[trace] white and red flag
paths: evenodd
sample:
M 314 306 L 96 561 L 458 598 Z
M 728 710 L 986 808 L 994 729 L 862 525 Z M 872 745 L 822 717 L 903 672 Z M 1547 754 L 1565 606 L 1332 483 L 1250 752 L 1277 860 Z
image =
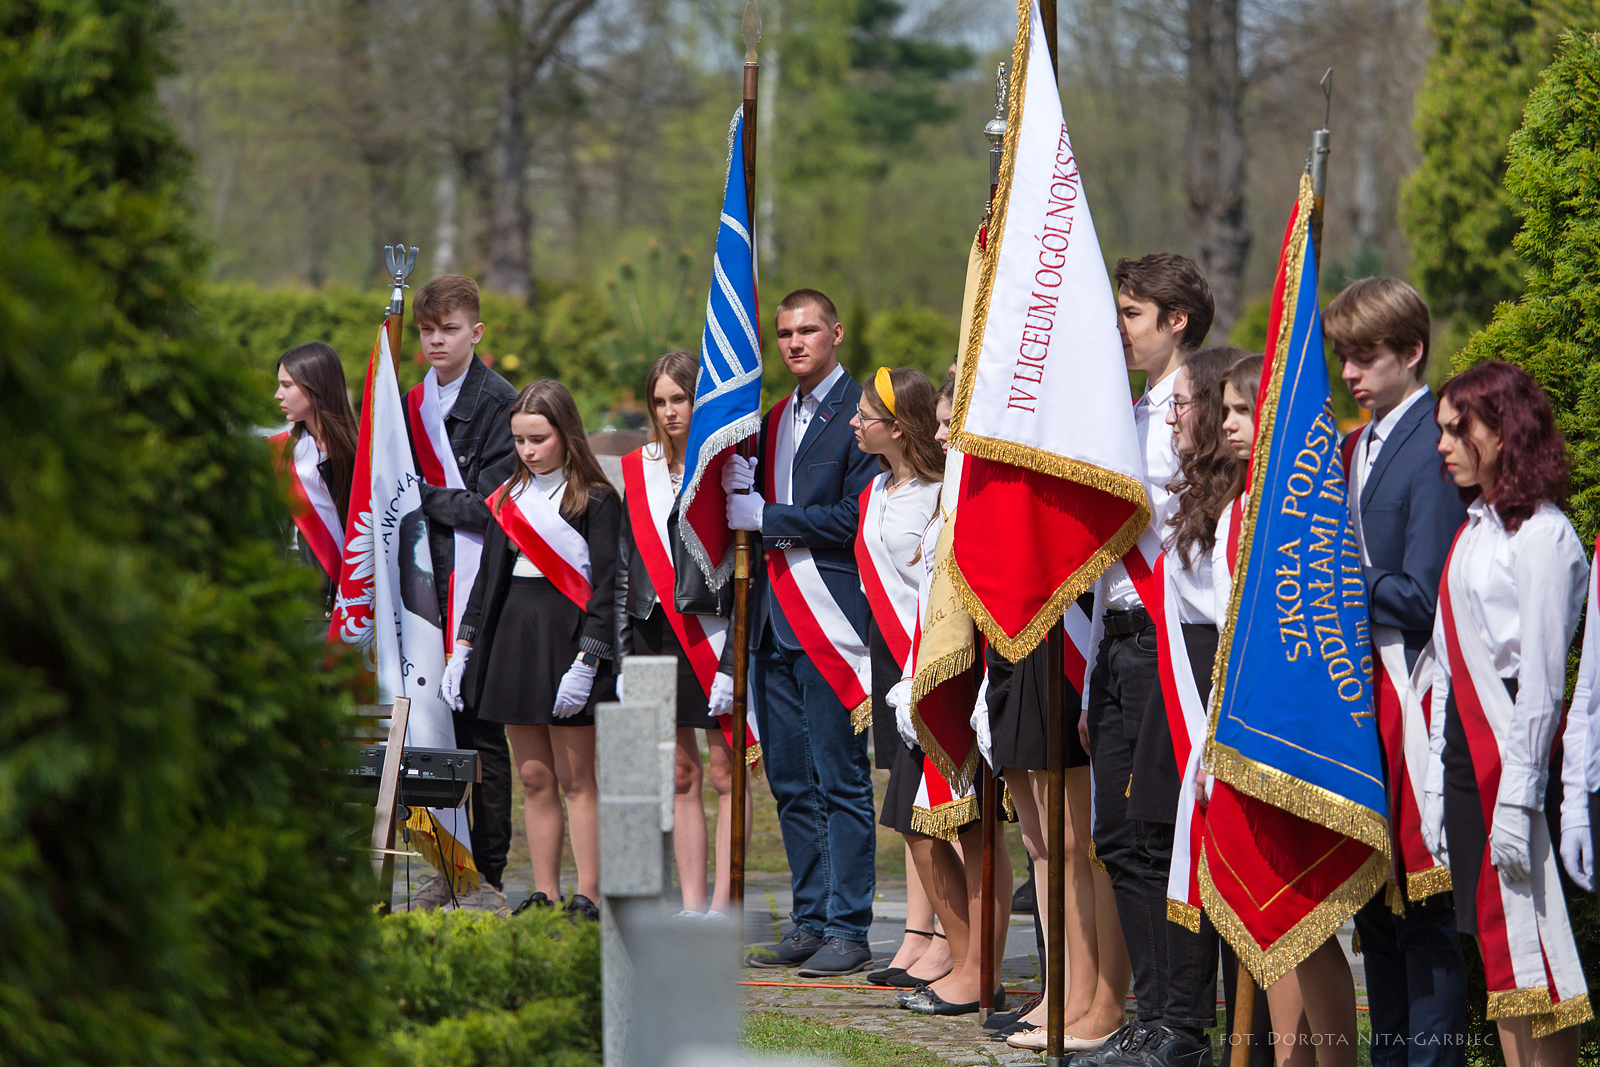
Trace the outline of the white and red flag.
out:
M 975 295 L 972 324 L 961 359 L 950 439 L 964 455 L 951 541 L 952 577 L 974 620 L 1000 653 L 1015 663 L 1033 649 L 1066 608 L 1132 545 L 1150 521 L 1150 507 L 1130 404 L 1114 301 L 1061 106 L 1036 6 L 1023 0 L 1014 52 L 1004 153 Z
M 329 638 L 360 646 L 367 668 L 374 672 L 379 705 L 392 704 L 399 695 L 410 699 L 406 747 L 456 748 L 452 715 L 438 693 L 446 659 L 426 519 L 422 511 L 419 476 L 413 460 L 386 327 L 380 327 L 365 381 L 342 564 Z M 412 809 L 413 841 L 435 867 L 452 878 L 459 893 L 474 887 L 477 879 L 464 808 L 446 810 Z

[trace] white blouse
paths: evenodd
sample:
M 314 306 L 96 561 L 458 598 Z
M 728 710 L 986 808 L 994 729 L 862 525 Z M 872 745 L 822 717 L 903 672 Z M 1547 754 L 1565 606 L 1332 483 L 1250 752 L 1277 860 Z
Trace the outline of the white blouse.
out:
M 1518 679 L 1513 726 L 1503 741 L 1501 781 L 1497 801 L 1535 810 L 1543 808 L 1549 754 L 1561 713 L 1567 653 L 1586 598 L 1589 564 L 1581 543 L 1568 518 L 1550 502 L 1543 502 L 1514 534 L 1507 532 L 1494 508 L 1480 499 L 1469 505 L 1467 521 L 1453 551 L 1450 569 L 1463 575 L 1464 603 L 1453 603 L 1454 610 L 1481 633 L 1500 679 Z M 1451 679 L 1443 610 L 1436 614 L 1433 640 L 1436 656 L 1430 723 L 1430 760 L 1425 789 L 1443 793 L 1443 726 Z
M 542 475 L 535 473 L 532 478 L 538 490 L 544 492 L 547 497 L 558 504 L 567 484 L 565 467 L 557 471 Z M 542 577 L 543 573 L 536 564 L 513 545 L 515 557 L 512 573 L 514 577 Z M 523 491 L 535 491 L 526 486 Z
M 1226 618 L 1232 589 L 1232 562 L 1228 557 L 1229 529 L 1233 505 L 1224 508 L 1217 525 L 1214 545 L 1211 555 L 1211 571 L 1213 606 L 1213 619 L 1220 628 Z M 1246 492 L 1238 498 L 1237 506 L 1242 509 L 1248 507 L 1249 496 Z
M 1215 548 L 1208 552 L 1198 543 L 1191 547 L 1192 559 L 1188 567 L 1183 566 L 1183 559 L 1176 546 L 1166 551 L 1166 580 L 1173 587 L 1176 597 L 1179 622 L 1183 624 L 1217 624 L 1219 617 L 1215 606 L 1214 566 Z M 1218 536 L 1226 540 L 1225 525 Z
M 918 552 L 939 498 L 941 483 L 930 483 L 914 478 L 886 495 L 877 529 L 863 529 L 863 534 L 876 537 L 885 548 L 897 576 L 914 596 L 917 591 L 922 576 L 923 564 Z M 880 485 L 877 491 L 882 491 L 890 475 L 885 471 L 879 475 Z

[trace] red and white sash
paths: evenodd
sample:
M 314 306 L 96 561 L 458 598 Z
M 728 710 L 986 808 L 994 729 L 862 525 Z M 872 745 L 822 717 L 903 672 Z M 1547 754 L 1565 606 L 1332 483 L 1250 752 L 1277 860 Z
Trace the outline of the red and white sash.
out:
M 826 585 L 808 548 L 767 549 L 768 577 L 778 601 L 804 652 L 850 714 L 856 732 L 864 731 L 871 722 L 870 655 L 866 643 Z M 778 502 L 776 456 L 788 456 L 791 464 L 797 446 L 787 409 L 793 394 L 780 400 L 769 413 L 769 429 L 763 465 L 766 499 Z M 793 473 L 785 471 L 785 485 Z
M 1491 849 L 1485 848 L 1477 883 L 1478 932 L 1488 991 L 1487 1018 L 1531 1016 L 1535 1038 L 1592 1018 L 1586 982 L 1568 917 L 1546 819 L 1537 811 L 1531 821 L 1530 841 L 1532 868 L 1529 879 L 1506 885 L 1493 865 Z M 1486 828 L 1492 836 L 1502 765 L 1503 737 L 1516 727 L 1513 701 L 1493 665 L 1492 655 L 1466 610 L 1466 578 L 1452 551 L 1440 589 L 1439 608 L 1443 616 L 1452 691 L 1470 751 Z
M 568 599 L 581 610 L 587 610 L 592 594 L 592 577 L 589 548 L 585 539 L 562 517 L 556 504 L 529 477 L 512 496 L 509 480 L 486 499 L 489 509 L 508 537 Z
M 1436 654 L 1431 641 L 1421 652 L 1412 670 L 1407 670 L 1403 635 L 1398 629 L 1373 624 L 1372 629 L 1375 714 L 1384 751 L 1391 827 L 1395 842 L 1393 879 L 1404 891 L 1406 898 L 1415 901 L 1451 889 L 1450 870 L 1429 853 L 1421 829 L 1421 811 L 1427 763 L 1432 681 Z M 1360 501 L 1365 485 L 1365 472 L 1353 469 L 1361 438 L 1371 433 L 1371 423 L 1347 437 L 1344 452 L 1352 526 L 1366 565 L 1372 564 L 1362 526 Z
M 882 538 L 877 533 L 881 528 L 888 497 L 886 489 L 889 473 L 885 472 L 875 477 L 859 496 L 858 527 L 854 550 L 863 586 L 875 621 L 890 651 L 903 670 L 910 665 L 913 632 L 917 624 L 918 612 L 917 595 L 901 577 Z
M 440 391 L 436 369 L 430 368 L 421 383 L 411 389 L 406 396 L 412 443 L 418 460 L 419 472 L 425 483 L 437 487 L 464 490 L 466 487 L 446 431 L 445 421 L 440 406 Z M 483 543 L 482 535 L 457 528 L 454 532 L 454 567 L 448 578 L 447 604 L 449 617 L 444 624 L 444 640 L 447 653 L 452 650 L 466 601 L 475 582 L 480 563 Z
M 656 459 L 645 455 L 648 445 L 621 458 L 625 495 L 634 543 L 658 596 L 659 604 L 689 662 L 705 695 L 709 696 L 727 638 L 728 621 L 712 616 L 679 614 L 674 605 L 675 570 L 668 540 L 667 523 L 675 498 L 670 471 L 664 452 Z M 752 742 L 747 748 L 747 763 L 759 760 L 759 739 L 753 706 L 747 707 L 747 729 Z M 732 715 L 719 716 L 725 738 L 732 747 Z
M 311 433 L 304 433 L 291 445 L 291 431 L 286 431 L 270 439 L 278 449 L 279 465 L 285 476 L 293 521 L 325 572 L 337 581 L 343 550 L 343 531 L 336 504 L 318 469 L 319 451 Z
M 1168 573 L 1184 564 L 1175 552 L 1164 552 L 1156 564 L 1156 576 L 1160 583 L 1160 610 L 1150 612 L 1157 628 L 1158 672 L 1178 771 L 1180 788 L 1167 893 L 1169 919 L 1199 933 L 1201 906 L 1198 872 L 1198 861 L 1204 826 L 1204 808 L 1197 803 L 1196 772 L 1204 749 L 1208 723 L 1207 709 L 1197 687 L 1179 617 L 1177 593 Z

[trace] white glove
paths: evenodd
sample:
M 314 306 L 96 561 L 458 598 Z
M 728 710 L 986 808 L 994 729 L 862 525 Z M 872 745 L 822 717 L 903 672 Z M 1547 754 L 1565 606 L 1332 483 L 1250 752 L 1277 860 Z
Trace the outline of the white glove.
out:
M 762 528 L 762 513 L 766 503 L 759 494 L 751 493 L 731 494 L 726 497 L 726 520 L 730 529 L 760 532 Z
M 753 489 L 755 482 L 755 471 L 759 461 L 754 457 L 746 458 L 735 454 L 730 456 L 722 471 L 721 482 L 724 492 L 729 494 L 738 493 Z
M 719 671 L 714 677 L 708 701 L 711 714 L 718 716 L 731 713 L 733 700 L 733 680 L 730 674 Z
M 1432 792 L 1424 792 L 1421 813 L 1421 831 L 1428 851 L 1438 861 L 1443 862 L 1445 853 L 1444 826 L 1444 799 L 1442 793 Z
M 911 699 L 912 679 L 903 679 L 890 688 L 886 696 L 886 701 L 895 714 L 896 726 L 900 736 L 909 748 L 914 747 L 919 743 L 911 713 Z
M 620 703 L 624 701 L 624 674 L 619 671 L 616 676 L 615 681 L 615 695 L 616 701 Z
M 987 677 L 981 686 L 974 710 L 969 722 L 975 733 L 975 738 L 981 755 L 986 763 L 994 770 L 994 761 L 992 753 L 992 742 L 987 701 Z
M 1593 887 L 1594 864 L 1593 849 L 1593 837 L 1589 826 L 1572 826 L 1561 829 L 1560 854 L 1564 865 L 1570 877 L 1585 891 L 1591 891 Z
M 1496 803 L 1489 844 L 1492 862 L 1503 880 L 1508 883 L 1517 883 L 1528 879 L 1531 868 L 1531 853 L 1530 840 L 1533 812 L 1517 804 Z
M 583 711 L 591 693 L 596 674 L 596 668 L 588 665 L 578 658 L 569 668 L 560 682 L 551 715 L 558 719 L 568 718 Z
M 439 694 L 444 703 L 453 710 L 459 711 L 463 709 L 462 683 L 467 662 L 471 650 L 470 646 L 457 644 L 447 663 L 440 683 Z

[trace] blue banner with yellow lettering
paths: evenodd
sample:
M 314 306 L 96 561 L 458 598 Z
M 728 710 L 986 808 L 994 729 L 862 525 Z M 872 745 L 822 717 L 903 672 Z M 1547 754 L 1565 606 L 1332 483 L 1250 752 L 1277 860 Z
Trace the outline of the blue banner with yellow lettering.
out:
M 1373 711 L 1371 642 L 1360 552 L 1351 524 L 1317 299 L 1318 279 L 1310 228 L 1312 201 L 1309 179 L 1305 179 L 1286 234 L 1276 280 L 1245 515 L 1215 669 L 1205 763 L 1216 779 L 1202 845 L 1201 886 L 1205 910 L 1262 985 L 1271 984 L 1315 950 L 1382 886 L 1389 873 L 1389 843 L 1381 746 Z

